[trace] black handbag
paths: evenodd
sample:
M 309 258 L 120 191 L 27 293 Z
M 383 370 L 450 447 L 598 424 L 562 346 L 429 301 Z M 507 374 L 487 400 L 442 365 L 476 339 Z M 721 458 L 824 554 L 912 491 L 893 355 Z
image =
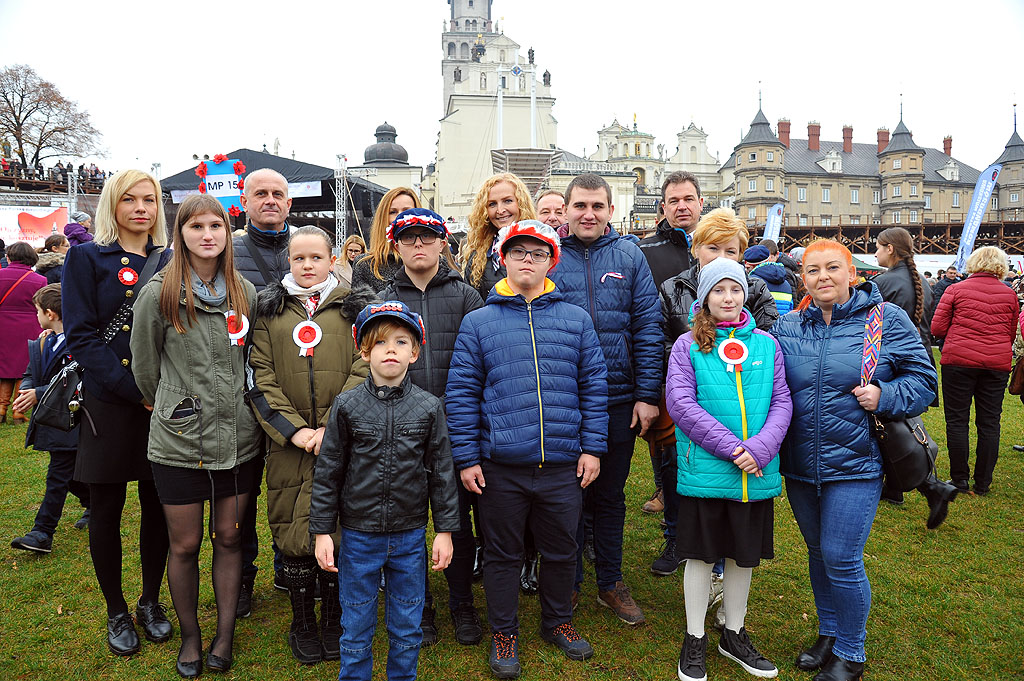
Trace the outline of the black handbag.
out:
M 888 486 L 906 492 L 916 488 L 933 472 L 938 451 L 937 445 L 929 435 L 920 416 L 891 420 L 870 414 L 871 431 L 877 442 L 881 453 Z M 881 351 L 882 305 L 875 305 L 870 312 L 865 325 L 865 338 L 861 376 L 861 386 L 868 385 L 872 379 Z

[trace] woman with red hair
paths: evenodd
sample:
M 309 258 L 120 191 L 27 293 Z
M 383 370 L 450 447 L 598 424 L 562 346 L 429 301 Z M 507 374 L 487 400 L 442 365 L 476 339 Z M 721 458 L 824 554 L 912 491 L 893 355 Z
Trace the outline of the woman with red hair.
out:
M 894 420 L 921 414 L 936 396 L 937 379 L 919 335 L 906 312 L 894 304 L 885 304 L 875 284 L 868 282 L 855 286 L 857 275 L 849 249 L 834 240 L 818 240 L 807 247 L 802 262 L 803 281 L 808 294 L 795 313 L 781 317 L 772 330 L 783 351 L 793 402 L 793 419 L 780 453 L 789 501 L 808 549 L 810 578 L 819 622 L 817 641 L 797 657 L 796 666 L 803 670 L 820 670 L 813 681 L 853 681 L 861 678 L 865 660 L 866 625 L 872 594 L 863 563 L 863 552 L 880 498 L 883 472 L 881 455 L 870 428 L 870 414 Z M 881 311 L 881 344 L 872 380 L 866 385 L 860 385 L 866 322 Z

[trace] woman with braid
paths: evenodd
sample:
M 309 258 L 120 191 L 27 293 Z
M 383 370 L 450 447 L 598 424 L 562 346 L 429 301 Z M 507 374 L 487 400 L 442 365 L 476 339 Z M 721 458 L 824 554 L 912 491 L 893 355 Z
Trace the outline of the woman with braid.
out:
M 918 329 L 930 360 L 934 367 L 934 359 L 931 352 L 932 339 L 930 332 L 932 305 L 932 292 L 915 266 L 913 238 L 907 230 L 901 227 L 890 227 L 878 234 L 876 255 L 879 265 L 888 269 L 873 279 L 884 301 L 893 303 L 905 311 Z M 918 489 L 927 499 L 929 506 L 928 529 L 934 529 L 942 523 L 948 512 L 948 504 L 957 494 L 956 487 L 939 481 L 932 473 Z M 897 505 L 903 503 L 903 493 L 886 485 L 882 492 L 882 499 Z M 930 406 L 938 406 L 938 397 Z

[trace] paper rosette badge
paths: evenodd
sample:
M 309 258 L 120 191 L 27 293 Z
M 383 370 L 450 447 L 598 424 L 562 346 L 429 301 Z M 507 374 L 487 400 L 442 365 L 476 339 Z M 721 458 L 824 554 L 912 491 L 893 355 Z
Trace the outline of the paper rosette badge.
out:
M 748 349 L 742 341 L 734 338 L 728 338 L 719 345 L 718 352 L 720 358 L 726 363 L 728 371 L 733 372 L 738 365 L 742 371 L 741 365 L 748 357 Z
M 233 309 L 225 313 L 229 340 L 231 345 L 243 346 L 245 337 L 249 329 L 249 321 L 244 314 L 237 314 Z
M 243 211 L 240 198 L 244 185 L 242 176 L 247 171 L 244 163 L 238 159 L 230 159 L 222 154 L 216 154 L 211 161 L 201 161 L 194 172 L 202 181 L 197 188 L 200 193 L 207 193 L 217 198 L 229 214 L 233 217 L 240 215 Z
M 299 348 L 299 356 L 313 356 L 313 349 L 320 341 L 322 337 L 322 330 L 316 322 L 310 320 L 298 323 L 293 330 L 293 340 Z

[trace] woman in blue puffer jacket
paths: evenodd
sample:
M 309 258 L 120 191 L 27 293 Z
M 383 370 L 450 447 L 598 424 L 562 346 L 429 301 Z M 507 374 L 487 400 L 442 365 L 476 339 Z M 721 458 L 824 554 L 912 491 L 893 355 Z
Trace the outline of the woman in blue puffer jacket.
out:
M 805 670 L 821 669 L 813 681 L 853 681 L 861 678 L 865 659 L 866 624 L 872 593 L 863 564 L 863 553 L 881 493 L 883 469 L 881 455 L 869 428 L 869 414 L 896 419 L 920 415 L 936 396 L 937 379 L 915 327 L 903 310 L 895 305 L 883 304 L 881 349 L 871 384 L 860 387 L 866 319 L 873 307 L 884 303 L 876 286 L 870 282 L 853 287 L 857 277 L 850 250 L 836 241 L 820 240 L 808 246 L 803 258 L 803 280 L 809 294 L 798 310 L 781 317 L 772 330 L 785 356 L 786 372 L 793 399 L 793 420 L 780 453 L 789 502 L 808 548 L 810 576 L 819 622 L 819 639 L 796 659 L 796 667 Z

